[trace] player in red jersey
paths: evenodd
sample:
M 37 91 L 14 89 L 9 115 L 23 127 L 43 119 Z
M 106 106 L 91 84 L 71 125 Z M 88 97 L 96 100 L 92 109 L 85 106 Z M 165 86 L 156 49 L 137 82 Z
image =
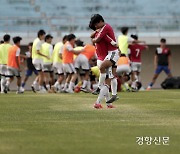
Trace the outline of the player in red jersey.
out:
M 133 90 L 137 90 L 136 82 L 138 82 L 140 80 L 139 77 L 141 70 L 141 63 L 142 65 L 141 58 L 141 52 L 146 49 L 148 49 L 148 46 L 144 43 L 145 44 L 131 43 L 133 44 L 129 45 L 130 53 L 131 66 L 132 74 L 132 84 L 131 86 Z M 138 36 L 136 35 L 131 35 L 132 38 L 136 41 L 138 41 Z
M 106 97 L 106 101 L 107 105 L 108 108 L 112 108 L 112 102 L 116 100 L 117 96 L 117 80 L 114 75 L 115 74 L 117 65 L 116 64 L 119 58 L 119 50 L 118 50 L 116 41 L 114 33 L 112 28 L 109 24 L 105 23 L 103 18 L 100 14 L 95 14 L 95 15 L 91 17 L 90 25 L 89 25 L 91 29 L 95 30 L 95 32 L 91 35 L 92 41 L 95 44 L 96 48 L 97 58 L 98 56 L 97 64 L 100 69 L 100 75 L 99 79 L 98 88 L 92 93 L 95 94 L 99 94 L 99 96 L 94 106 L 96 108 L 101 108 L 100 102 Z M 112 85 L 111 87 L 112 91 L 112 96 L 113 97 L 109 98 L 109 86 Z M 105 81 L 106 78 L 106 83 L 107 84 L 103 85 Z M 108 72 L 107 74 L 105 73 Z

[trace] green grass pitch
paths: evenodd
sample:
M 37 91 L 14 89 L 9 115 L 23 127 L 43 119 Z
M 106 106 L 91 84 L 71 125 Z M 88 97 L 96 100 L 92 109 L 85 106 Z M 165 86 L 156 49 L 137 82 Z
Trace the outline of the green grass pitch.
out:
M 120 99 L 115 102 L 116 109 L 106 109 L 105 105 L 103 102 L 104 109 L 100 110 L 93 109 L 93 104 L 97 97 L 90 94 L 35 94 L 28 92 L 22 95 L 16 95 L 14 92 L 6 95 L 0 95 L 0 154 L 180 154 L 180 91 L 176 90 L 154 90 L 149 92 L 127 93 L 118 93 Z M 152 145 L 147 145 L 145 141 L 141 146 L 136 143 L 136 137 L 140 136 L 159 137 L 169 137 L 169 145 L 155 145 L 153 141 Z

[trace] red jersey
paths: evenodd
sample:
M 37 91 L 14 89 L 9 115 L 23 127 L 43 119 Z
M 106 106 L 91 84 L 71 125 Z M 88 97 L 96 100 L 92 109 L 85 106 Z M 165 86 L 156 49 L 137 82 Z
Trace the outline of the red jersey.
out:
M 113 46 L 111 43 L 111 41 L 117 42 L 116 41 L 116 40 L 113 29 L 112 28 L 109 24 L 105 24 L 98 33 L 97 37 L 95 38 L 100 38 L 105 40 L 107 44 L 108 51 L 113 51 L 118 49 L 118 48 Z
M 98 60 L 102 60 L 103 61 L 108 54 L 108 50 L 106 42 L 104 38 L 102 38 L 101 41 L 95 44 L 96 52 Z M 99 34 L 98 33 L 97 31 L 95 37 Z
M 137 44 L 133 44 L 129 46 L 130 51 L 131 49 L 130 58 L 131 62 L 141 62 L 141 53 L 146 47 L 143 45 Z
M 111 43 L 111 41 L 117 42 L 116 41 L 115 36 L 112 28 L 109 24 L 105 24 L 98 33 L 97 31 L 95 37 L 96 38 L 101 38 L 100 42 L 96 43 L 96 52 L 99 60 L 104 60 L 106 56 L 107 56 L 109 51 L 113 51 L 118 49 L 118 48 L 113 46 Z

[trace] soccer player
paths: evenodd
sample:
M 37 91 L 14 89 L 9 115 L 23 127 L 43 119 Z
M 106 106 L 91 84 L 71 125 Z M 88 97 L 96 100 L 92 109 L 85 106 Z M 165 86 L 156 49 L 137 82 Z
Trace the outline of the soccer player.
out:
M 49 34 L 47 36 L 46 34 L 45 41 L 42 45 L 42 54 L 46 56 L 44 57 L 43 58 L 43 65 L 44 79 L 46 86 L 46 87 L 49 92 L 50 88 L 50 84 L 53 85 L 54 83 L 53 68 L 52 69 L 53 55 L 53 47 L 51 43 L 52 43 L 52 41 L 53 37 Z M 45 57 L 49 57 L 48 59 Z M 49 77 L 47 76 L 50 75 Z M 49 79 L 50 77 L 50 81 Z
M 81 46 L 83 47 L 84 46 L 84 50 L 84 51 L 79 54 L 75 60 L 75 64 L 74 64 L 77 71 L 78 72 L 79 72 L 81 68 L 85 73 L 82 86 L 81 87 L 81 91 L 85 92 L 88 93 L 86 92 L 91 92 L 91 90 L 88 86 L 89 83 L 90 85 L 89 76 L 90 70 L 90 66 L 89 62 L 90 60 L 95 58 L 96 56 L 95 54 L 96 50 L 94 46 L 90 44 L 85 45 L 84 44 L 81 40 L 77 40 L 76 43 L 77 46 Z
M 130 53 L 131 66 L 132 74 L 132 86 L 131 84 L 132 90 L 136 91 L 137 89 L 136 82 L 139 81 L 140 81 L 139 76 L 140 76 L 141 68 L 141 63 L 142 65 L 141 58 L 141 54 L 143 50 L 148 49 L 148 46 L 146 44 L 132 43 L 133 44 L 129 45 Z M 138 39 L 138 36 L 136 35 L 131 35 L 131 36 L 137 43 Z
M 28 45 L 28 49 L 29 49 L 26 53 L 25 51 L 25 56 L 27 67 L 27 68 L 26 72 L 25 77 L 22 82 L 22 87 L 24 92 L 25 89 L 24 88 L 26 84 L 26 82 L 27 82 L 29 78 L 32 74 L 33 72 L 36 76 L 36 77 L 34 81 L 32 86 L 35 85 L 37 85 L 38 79 L 38 71 L 37 71 L 32 63 L 32 48 L 33 42 L 30 42 Z
M 74 34 L 69 34 L 67 37 L 67 41 L 64 46 L 62 55 L 63 61 L 63 66 L 64 70 L 67 75 L 67 76 L 64 87 L 63 91 L 69 93 L 74 93 L 73 88 L 74 90 L 75 83 L 74 85 L 76 78 L 77 80 L 77 73 L 73 63 L 74 63 L 74 62 L 73 58 L 74 54 L 78 54 L 82 52 L 83 50 L 84 49 L 80 50 L 77 50 L 79 51 L 74 50 L 75 45 L 75 41 L 76 37 Z M 69 89 L 68 87 L 69 84 Z
M 39 84 L 39 88 L 40 92 L 45 93 L 43 92 L 47 92 L 46 91 L 43 85 L 44 79 L 44 74 L 42 70 L 43 68 L 43 57 L 47 58 L 48 59 L 50 58 L 46 56 L 47 55 L 42 54 L 42 44 L 44 40 L 45 36 L 45 34 L 46 34 L 44 30 L 39 30 L 37 36 L 38 36 L 33 42 L 32 50 L 32 54 L 33 64 L 36 69 L 38 72 Z M 37 86 L 33 84 L 32 86 L 32 90 L 35 91 L 35 86 Z
M 91 35 L 92 41 L 96 46 L 96 50 L 97 56 L 98 57 L 97 64 L 100 69 L 100 74 L 98 88 L 92 93 L 94 94 L 98 94 L 99 92 L 99 96 L 95 104 L 94 103 L 94 108 L 98 109 L 102 109 L 101 102 L 106 96 L 106 101 L 108 109 L 109 108 L 113 108 L 112 102 L 116 100 L 117 96 L 117 80 L 114 75 L 116 71 L 116 63 L 119 58 L 119 53 L 116 42 L 115 36 L 112 28 L 109 24 L 105 23 L 105 22 L 102 16 L 98 14 L 95 14 L 95 15 L 91 17 L 91 20 L 89 26 L 92 30 L 97 30 Z M 111 86 L 112 92 L 112 96 L 110 100 L 109 95 L 109 88 L 110 84 L 114 86 Z M 104 85 L 105 80 L 106 79 L 106 84 Z M 108 76 L 107 80 L 106 75 L 108 75 Z M 105 73 L 108 72 L 108 74 Z M 110 83 L 113 82 L 113 84 Z
M 62 90 L 62 85 L 61 85 L 64 79 L 64 72 L 62 62 L 62 55 L 64 44 L 66 43 L 67 39 L 67 35 L 65 35 L 62 40 L 62 42 L 60 42 L 56 43 L 54 48 L 53 55 L 53 65 L 54 71 L 58 74 L 58 78 L 54 85 L 53 85 L 52 89 L 55 93 L 57 91 L 61 92 Z
M 163 71 L 167 74 L 168 78 L 172 77 L 171 70 L 170 71 L 171 67 L 171 53 L 170 49 L 166 46 L 166 39 L 162 38 L 160 41 L 160 47 L 157 48 L 155 53 L 154 60 L 154 64 L 156 69 L 152 81 L 147 88 L 147 90 L 150 90 L 154 84 L 160 73 Z
M 136 43 L 144 43 L 144 41 L 135 40 L 132 38 L 128 36 L 128 32 L 129 28 L 127 27 L 122 27 L 121 29 L 122 35 L 119 35 L 118 37 L 118 41 L 119 49 L 121 52 L 121 54 L 123 54 L 127 56 L 129 55 L 129 51 L 128 48 L 129 44 Z
M 18 88 L 16 93 L 18 94 L 23 93 L 23 91 L 21 85 L 21 80 L 20 71 L 21 73 L 20 66 L 20 42 L 22 39 L 22 38 L 18 36 L 13 38 L 14 45 L 9 48 L 8 55 L 7 71 L 7 75 L 9 78 L 7 79 L 6 88 L 8 89 L 10 85 L 10 84 L 13 80 L 15 75 L 17 78 L 17 86 Z
M 9 48 L 13 45 L 10 44 L 10 35 L 6 34 L 7 35 L 4 35 L 3 39 L 4 41 L 5 42 L 0 45 L 0 66 L 1 82 L 1 93 L 7 93 L 7 91 L 5 89 L 6 80 L 7 70 L 8 54 L 8 52 Z

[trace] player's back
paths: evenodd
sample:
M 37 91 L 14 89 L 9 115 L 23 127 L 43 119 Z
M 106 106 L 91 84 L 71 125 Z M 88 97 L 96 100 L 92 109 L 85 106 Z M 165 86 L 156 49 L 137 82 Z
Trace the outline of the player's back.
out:
M 141 53 L 145 48 L 145 46 L 140 44 L 133 44 L 129 46 L 130 52 L 130 60 L 133 62 L 141 62 Z
M 8 52 L 10 47 L 12 47 L 12 45 L 8 43 L 4 43 L 0 45 L 0 64 L 7 64 L 8 58 Z
M 84 50 L 81 54 L 85 55 L 88 59 L 91 59 L 95 54 L 96 50 L 94 46 L 90 44 L 87 44 L 84 48 Z

